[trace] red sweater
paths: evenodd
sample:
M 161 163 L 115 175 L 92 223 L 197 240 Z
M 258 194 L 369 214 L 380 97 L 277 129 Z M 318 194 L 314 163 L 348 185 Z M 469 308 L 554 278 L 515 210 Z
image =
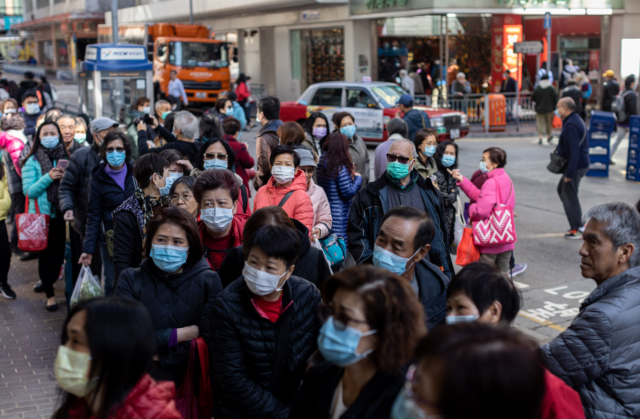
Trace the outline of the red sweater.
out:
M 241 245 L 243 241 L 243 230 L 247 219 L 236 215 L 233 219 L 229 233 L 225 236 L 220 238 L 212 238 L 207 233 L 206 224 L 202 221 L 198 221 L 198 225 L 201 239 L 205 249 L 205 258 L 211 266 L 212 270 L 217 271 L 229 250 L 233 247 Z
M 239 142 L 234 138 L 228 135 L 224 135 L 224 138 L 235 153 L 235 172 L 241 177 L 250 197 L 249 178 L 246 169 L 253 168 L 255 162 L 244 144 Z

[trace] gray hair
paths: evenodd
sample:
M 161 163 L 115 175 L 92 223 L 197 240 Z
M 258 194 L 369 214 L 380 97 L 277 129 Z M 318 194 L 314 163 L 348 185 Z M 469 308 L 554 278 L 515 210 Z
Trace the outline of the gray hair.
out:
M 584 217 L 584 221 L 595 220 L 603 224 L 603 233 L 612 241 L 614 250 L 616 250 L 622 245 L 632 243 L 635 248 L 629 259 L 629 263 L 630 267 L 635 267 L 640 265 L 640 214 L 636 209 L 625 203 L 621 202 L 613 202 L 596 206 L 587 211 Z
M 575 101 L 570 97 L 564 97 L 559 100 L 559 103 L 569 111 L 575 111 L 576 107 Z
M 189 139 L 196 139 L 199 135 L 199 123 L 196 117 L 191 113 L 187 111 L 181 111 L 176 113 L 174 121 L 174 129 L 178 129 L 183 137 Z
M 394 134 L 400 134 L 403 138 L 407 139 L 409 136 L 408 131 L 409 133 L 407 122 L 402 119 L 397 117 L 393 117 L 387 124 L 387 129 L 389 137 Z
M 415 145 L 412 141 L 402 138 L 404 139 L 398 139 L 394 141 L 392 145 L 398 143 L 406 143 L 410 145 L 413 151 L 413 157 L 415 158 L 419 157 L 418 156 Z
M 164 105 L 170 105 L 170 103 L 168 101 L 164 100 L 158 100 L 155 104 L 155 109 L 158 110 Z

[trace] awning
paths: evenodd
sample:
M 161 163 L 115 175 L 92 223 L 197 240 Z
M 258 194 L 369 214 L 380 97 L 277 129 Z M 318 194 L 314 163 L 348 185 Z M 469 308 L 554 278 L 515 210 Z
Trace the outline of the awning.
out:
M 49 26 L 54 23 L 69 22 L 79 20 L 100 20 L 104 21 L 104 12 L 74 12 L 72 13 L 66 13 L 23 22 L 14 24 L 11 27 L 12 30 L 32 30 L 40 27 Z

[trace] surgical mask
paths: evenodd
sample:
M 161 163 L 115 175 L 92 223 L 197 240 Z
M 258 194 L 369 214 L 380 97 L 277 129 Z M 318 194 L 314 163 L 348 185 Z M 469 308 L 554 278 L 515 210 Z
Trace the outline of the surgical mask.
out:
M 167 116 L 172 112 L 170 111 L 166 111 L 168 112 L 163 112 L 162 114 L 162 118 L 163 120 L 167 118 Z
M 340 132 L 348 138 L 353 138 L 356 132 L 356 126 L 354 125 L 347 125 L 349 126 L 342 127 L 340 128 Z
M 90 355 L 73 350 L 64 346 L 60 346 L 54 364 L 54 375 L 59 386 L 65 391 L 78 397 L 83 397 L 88 393 L 92 386 L 88 385 L 90 381 L 88 377 L 89 370 L 89 366 L 91 359 Z
M 214 169 L 227 169 L 228 167 L 228 161 L 216 159 L 211 159 L 209 160 L 204 160 L 203 166 L 205 170 Z
M 368 332 L 364 333 L 359 330 L 336 321 L 332 315 L 321 327 L 317 341 L 318 349 L 326 360 L 341 367 L 345 367 L 353 364 L 367 357 L 374 349 L 370 349 L 359 355 L 356 351 L 362 337 L 368 336 L 377 333 L 377 330 L 372 330 Z M 335 326 L 337 322 L 339 327 Z
M 236 136 L 236 141 L 239 141 L 241 139 L 242 133 L 242 129 L 240 132 L 239 130 L 237 137 Z
M 295 171 L 296 171 L 295 167 L 285 166 L 274 166 L 272 169 L 272 174 L 274 178 L 278 184 L 283 184 L 287 183 L 293 179 L 295 175 Z
M 228 116 L 233 116 L 233 110 L 234 112 L 233 108 L 225 108 L 225 114 Z
M 206 208 L 201 210 L 201 219 L 206 225 L 211 230 L 216 233 L 220 233 L 227 229 L 231 223 L 234 216 L 233 209 L 225 208 Z
M 327 128 L 325 127 L 313 127 L 313 135 L 318 138 L 322 138 L 326 136 L 327 132 Z
M 406 266 L 409 260 L 413 258 L 422 248 L 418 249 L 410 258 L 404 258 L 386 250 L 377 245 L 374 245 L 373 258 L 373 264 L 378 267 L 386 269 L 398 275 L 402 275 L 408 268 Z M 409 267 L 413 266 L 413 264 Z
M 404 178 L 409 175 L 409 167 L 410 163 L 402 164 L 396 161 L 397 162 L 387 162 L 387 171 L 392 179 L 399 180 Z
M 425 156 L 430 157 L 434 155 L 436 150 L 436 146 L 427 146 L 422 152 Z
M 472 322 L 478 319 L 480 317 L 477 315 L 463 315 L 455 316 L 451 315 L 453 316 L 447 316 L 446 319 L 446 323 L 449 324 L 455 324 L 459 323 Z
M 16 113 L 16 108 L 9 108 L 4 111 L 5 114 L 9 114 Z
M 406 389 L 402 389 L 398 395 L 392 407 L 391 414 L 391 419 L 422 419 L 437 418 L 437 416 L 427 416 L 423 409 L 416 403 L 414 399 L 408 396 Z
M 74 140 L 81 144 L 85 142 L 86 140 L 86 134 L 79 134 L 79 133 L 74 135 Z
M 259 111 L 256 116 L 256 120 L 260 125 L 261 123 L 261 118 L 259 116 Z
M 171 185 L 170 183 L 171 182 L 167 180 L 171 178 L 169 177 L 167 178 L 165 178 L 165 185 L 164 187 L 160 187 L 158 184 L 159 191 L 161 196 L 167 196 L 169 193 Z M 163 177 L 158 175 L 158 176 L 161 180 L 162 178 Z
M 260 296 L 264 296 L 273 293 L 273 292 L 282 290 L 282 287 L 278 288 L 278 284 L 280 280 L 288 271 L 281 275 L 272 274 L 262 271 L 250 266 L 246 261 L 242 272 L 246 285 L 253 294 Z
M 555 109 L 554 112 L 555 116 L 556 116 L 560 118 L 561 118 L 560 113 L 559 115 L 558 109 Z
M 443 155 L 441 161 L 443 166 L 446 167 L 450 167 L 454 164 L 456 160 L 455 156 L 445 155 Z
M 148 114 L 152 111 L 151 110 L 150 106 L 146 106 L 148 107 L 143 107 L 143 113 Z
M 30 103 L 32 104 L 27 104 L 25 105 L 25 109 L 26 113 L 31 114 L 31 115 L 36 114 L 40 112 L 40 107 L 38 103 Z
M 57 136 L 50 136 L 46 137 L 41 137 L 40 141 L 42 146 L 48 149 L 51 149 L 55 147 L 59 144 L 59 137 Z
M 158 245 L 152 244 L 152 249 L 150 253 L 150 256 L 157 267 L 165 272 L 170 273 L 174 272 L 186 263 L 188 247 L 180 247 L 168 245 Z
M 107 161 L 111 166 L 116 167 L 117 167 L 123 164 L 126 158 L 126 153 L 125 151 L 119 152 L 115 150 L 113 151 L 107 152 L 106 157 Z
M 169 175 L 172 180 L 172 183 L 176 180 L 180 178 L 181 177 L 183 177 L 183 173 L 176 173 L 170 172 L 170 174 Z
M 483 173 L 488 173 L 489 171 L 489 169 L 487 167 L 486 162 L 482 161 L 480 161 L 479 166 L 480 171 Z

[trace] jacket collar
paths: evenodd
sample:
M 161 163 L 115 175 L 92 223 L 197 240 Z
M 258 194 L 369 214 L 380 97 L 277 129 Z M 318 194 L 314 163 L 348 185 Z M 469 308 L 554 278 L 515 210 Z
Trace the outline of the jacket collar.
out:
M 305 192 L 307 191 L 306 176 L 302 170 L 298 169 L 294 176 L 293 182 L 289 186 L 285 187 L 280 187 L 275 180 L 273 176 L 270 179 L 268 185 L 268 190 L 270 190 L 278 196 L 279 191 L 283 195 L 291 191 L 300 190 Z
M 494 178 L 501 177 L 505 172 L 503 168 L 497 168 L 487 173 L 487 178 Z
M 377 195 L 380 191 L 386 187 L 391 186 L 393 187 L 393 183 L 389 180 L 385 173 L 381 176 L 373 182 L 368 183 L 365 187 L 369 192 Z M 417 176 L 415 181 L 417 186 L 422 189 L 430 190 L 434 190 L 434 187 L 431 181 L 427 182 L 425 180 L 422 176 Z M 412 179 L 414 175 L 418 175 L 417 171 L 414 166 L 414 168 L 411 173 Z
M 605 297 L 609 293 L 616 291 L 619 289 L 628 287 L 640 283 L 640 266 L 638 266 L 627 270 L 618 275 L 608 279 L 597 287 L 583 302 L 580 308 L 581 310 Z
M 419 291 L 419 300 L 426 302 L 428 296 L 424 295 L 427 289 L 425 282 L 428 276 L 432 276 L 439 279 L 444 289 L 448 287 L 450 280 L 442 271 L 439 267 L 424 258 L 416 264 L 415 274 L 414 274 L 418 283 Z
M 277 130 L 283 123 L 280 119 L 275 119 L 277 120 L 272 120 L 267 122 L 259 131 L 259 135 L 267 131 L 272 131 L 276 132 Z
M 392 140 L 405 139 L 402 135 L 398 133 L 394 133 L 393 135 L 389 136 L 388 140 Z
M 294 306 L 294 303 L 292 295 L 291 287 L 289 283 L 294 276 L 292 274 L 283 286 L 282 291 L 282 304 L 283 310 L 280 318 L 282 318 L 285 314 L 289 315 L 291 306 Z M 246 296 L 247 296 L 251 306 L 260 317 L 267 319 L 266 315 L 260 310 L 255 300 L 256 296 L 252 294 L 247 286 L 243 276 L 241 276 L 242 280 L 242 287 Z

